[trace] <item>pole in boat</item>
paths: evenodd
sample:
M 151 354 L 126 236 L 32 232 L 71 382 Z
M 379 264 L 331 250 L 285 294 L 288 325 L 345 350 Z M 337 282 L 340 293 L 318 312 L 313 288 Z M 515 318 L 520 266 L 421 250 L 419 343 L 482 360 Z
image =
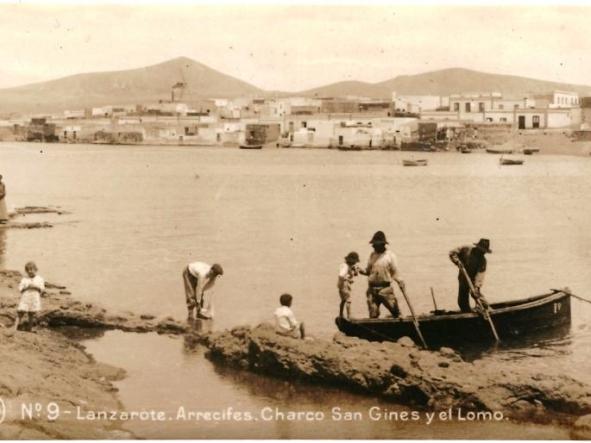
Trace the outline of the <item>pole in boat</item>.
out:
M 424 348 L 427 349 L 428 347 L 424 338 L 420 330 L 419 323 L 414 312 L 414 310 L 412 306 L 404 288 L 404 286 L 400 286 L 401 291 L 405 299 L 411 313 L 411 314 L 416 331 L 422 343 Z
M 587 299 L 572 293 L 570 289 L 567 287 L 566 287 L 562 289 L 550 289 L 554 292 L 563 292 L 574 298 L 584 302 L 590 303 L 591 305 L 591 300 Z
M 430 287 L 431 296 L 434 304 L 434 307 L 435 311 L 438 311 L 438 309 L 436 301 L 434 294 L 434 292 L 433 287 Z
M 497 343 L 499 343 L 500 339 L 497 332 L 491 317 L 490 312 L 488 307 L 486 308 L 483 306 L 481 298 L 483 299 L 482 295 L 477 298 L 476 291 L 470 278 L 465 268 L 461 262 L 457 264 L 468 284 L 470 292 L 480 310 L 481 310 L 482 314 L 489 324 L 494 337 Z

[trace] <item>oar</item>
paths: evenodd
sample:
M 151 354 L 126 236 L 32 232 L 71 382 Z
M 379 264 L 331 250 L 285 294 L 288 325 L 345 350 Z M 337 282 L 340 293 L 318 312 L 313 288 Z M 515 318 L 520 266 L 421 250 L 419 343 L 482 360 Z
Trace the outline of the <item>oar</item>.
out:
M 427 349 L 428 347 L 424 338 L 420 330 L 419 323 L 414 312 L 414 310 L 403 286 L 400 286 L 401 291 L 405 299 L 411 313 L 411 314 L 416 331 L 422 343 L 424 348 Z
M 589 300 L 587 299 L 572 293 L 569 288 L 566 288 L 562 289 L 552 289 L 553 292 L 563 292 L 567 294 L 572 297 L 584 302 L 589 303 L 591 304 L 591 300 Z
M 491 330 L 496 341 L 499 344 L 500 340 L 490 314 L 488 307 L 485 309 L 480 298 L 476 296 L 476 291 L 470 278 L 465 268 L 461 262 L 459 262 L 458 266 L 467 282 L 472 296 L 480 309 L 484 317 L 488 322 L 491 328 Z
M 438 309 L 436 301 L 434 294 L 434 292 L 433 287 L 430 287 L 430 290 L 432 298 L 434 305 L 435 311 L 438 311 Z

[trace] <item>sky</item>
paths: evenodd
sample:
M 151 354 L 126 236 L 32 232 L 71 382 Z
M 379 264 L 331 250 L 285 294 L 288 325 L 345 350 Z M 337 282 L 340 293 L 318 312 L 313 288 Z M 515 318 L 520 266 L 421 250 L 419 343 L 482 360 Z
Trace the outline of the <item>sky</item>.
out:
M 0 0 L 0 88 L 48 80 L 79 73 L 132 69 L 158 63 L 180 56 L 186 56 L 217 70 L 268 90 L 299 91 L 343 80 L 379 82 L 401 75 L 409 75 L 452 67 L 461 67 L 493 73 L 517 75 L 548 80 L 591 85 L 591 5 L 553 5 L 545 2 L 527 3 L 514 7 L 504 3 L 480 3 L 475 6 L 440 3 L 423 3 L 417 7 L 407 4 L 375 2 L 369 6 L 358 3 L 262 3 L 226 2 L 220 6 L 195 2 L 87 2 L 82 5 L 71 2 L 8 2 Z

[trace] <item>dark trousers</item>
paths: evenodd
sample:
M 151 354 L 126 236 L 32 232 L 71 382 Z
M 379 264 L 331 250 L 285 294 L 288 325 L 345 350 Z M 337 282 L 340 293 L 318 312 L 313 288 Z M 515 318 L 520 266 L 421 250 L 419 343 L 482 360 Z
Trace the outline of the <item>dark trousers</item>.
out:
M 459 279 L 458 296 L 458 306 L 462 312 L 471 312 L 470 301 L 469 303 L 470 297 L 470 291 L 469 286 L 466 282 L 463 276 Z
M 398 303 L 394 294 L 384 294 L 383 290 L 389 287 L 389 286 L 379 286 L 381 287 L 370 286 L 367 291 L 367 301 L 370 318 L 378 318 L 380 314 L 380 306 L 382 303 L 395 319 L 400 316 L 400 310 L 398 306 Z
M 197 300 L 196 291 L 196 287 L 198 282 L 197 278 L 192 275 L 189 271 L 188 267 L 186 267 L 183 272 L 183 280 L 185 291 L 187 309 L 191 312 L 196 308 L 198 312 L 201 304 L 201 300 Z

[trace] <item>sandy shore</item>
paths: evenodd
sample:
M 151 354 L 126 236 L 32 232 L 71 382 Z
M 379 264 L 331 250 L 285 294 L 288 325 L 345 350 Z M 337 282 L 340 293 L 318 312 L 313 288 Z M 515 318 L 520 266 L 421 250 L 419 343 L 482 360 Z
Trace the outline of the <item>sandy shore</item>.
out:
M 124 377 L 124 371 L 95 361 L 83 348 L 59 333 L 41 327 L 36 333 L 14 332 L 13 326 L 15 304 L 19 298 L 14 283 L 19 278 L 17 274 L 3 272 L 0 277 L 0 354 L 4 356 L 0 361 L 0 395 L 6 408 L 6 418 L 0 429 L 0 439 L 109 439 L 132 438 L 129 433 L 122 431 L 117 422 L 83 422 L 65 414 L 60 414 L 59 420 L 51 421 L 52 402 L 62 410 L 72 410 L 77 404 L 92 410 L 119 410 L 121 406 L 116 394 L 116 389 L 111 382 Z M 42 412 L 32 420 L 22 410 L 31 405 L 35 411 L 38 404 Z
M 544 132 L 524 132 L 513 134 L 506 145 L 513 146 L 518 150 L 525 148 L 536 148 L 540 149 L 539 154 L 546 155 L 564 155 L 590 157 L 591 149 L 591 141 L 574 141 L 567 133 L 553 130 Z

